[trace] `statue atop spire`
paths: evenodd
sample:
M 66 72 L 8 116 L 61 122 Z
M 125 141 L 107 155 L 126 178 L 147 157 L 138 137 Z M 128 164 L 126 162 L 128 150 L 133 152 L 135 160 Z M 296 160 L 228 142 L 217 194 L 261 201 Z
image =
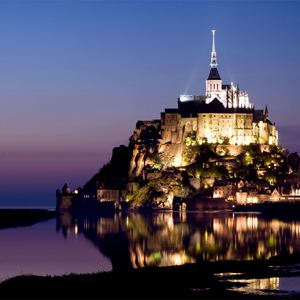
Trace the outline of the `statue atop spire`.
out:
M 217 66 L 217 59 L 215 47 L 215 31 L 217 30 L 212 30 L 212 47 L 211 58 L 211 62 L 210 64 L 211 68 L 216 68 Z

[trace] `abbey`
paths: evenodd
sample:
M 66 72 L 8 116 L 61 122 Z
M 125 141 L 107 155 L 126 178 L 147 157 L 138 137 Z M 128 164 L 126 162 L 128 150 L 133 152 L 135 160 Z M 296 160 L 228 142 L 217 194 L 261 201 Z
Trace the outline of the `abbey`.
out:
M 198 143 L 206 142 L 211 143 L 227 143 L 231 145 L 247 145 L 251 143 L 274 145 L 278 145 L 278 133 L 275 124 L 271 123 L 269 119 L 267 106 L 264 110 L 257 110 L 251 102 L 250 104 L 248 93 L 240 90 L 238 86 L 232 84 L 223 84 L 217 68 L 217 57 L 215 47 L 215 30 L 212 30 L 213 35 L 210 70 L 209 75 L 206 81 L 206 90 L 204 96 L 181 95 L 178 100 L 178 109 L 167 109 L 161 114 L 162 130 L 162 138 L 164 142 L 173 144 L 180 143 L 185 139 L 188 134 L 194 132 Z
M 164 151 L 166 147 L 172 152 L 177 154 L 173 165 L 178 166 L 181 164 L 179 152 L 180 145 L 184 142 L 189 135 L 195 135 L 196 142 L 200 144 L 204 142 L 233 145 L 248 145 L 252 143 L 263 145 L 278 145 L 278 132 L 274 123 L 270 123 L 267 106 L 263 109 L 255 109 L 253 104 L 249 102 L 249 97 L 247 92 L 240 90 L 239 86 L 231 84 L 224 84 L 218 71 L 217 66 L 217 56 L 215 46 L 215 30 L 212 30 L 212 37 L 211 68 L 206 83 L 205 95 L 198 96 L 188 95 L 181 95 L 178 99 L 178 108 L 170 109 L 166 109 L 161 115 L 161 132 L 162 142 L 161 146 L 168 145 L 162 148 L 160 152 Z

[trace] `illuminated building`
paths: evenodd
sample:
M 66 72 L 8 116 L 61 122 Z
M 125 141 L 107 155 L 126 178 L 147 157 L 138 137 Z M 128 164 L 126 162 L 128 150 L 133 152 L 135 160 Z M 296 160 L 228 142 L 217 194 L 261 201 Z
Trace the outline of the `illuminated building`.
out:
M 225 144 L 231 152 L 237 152 L 234 146 L 247 145 L 254 143 L 261 145 L 278 145 L 278 133 L 275 124 L 271 123 L 268 117 L 268 108 L 257 110 L 251 102 L 250 104 L 248 93 L 240 90 L 239 86 L 232 84 L 224 84 L 219 74 L 217 67 L 217 58 L 215 44 L 215 31 L 213 30 L 213 39 L 211 57 L 210 70 L 206 85 L 205 95 L 201 96 L 187 95 L 181 95 L 178 99 L 178 108 L 172 109 L 166 109 L 161 115 L 161 129 L 162 143 L 167 146 L 162 147 L 161 152 L 167 151 L 171 153 L 173 158 L 171 165 L 176 166 L 184 165 L 182 158 L 182 145 L 186 142 L 190 142 L 189 138 L 193 137 L 194 141 L 200 144 L 204 142 L 213 143 Z M 268 150 L 268 146 L 264 147 Z

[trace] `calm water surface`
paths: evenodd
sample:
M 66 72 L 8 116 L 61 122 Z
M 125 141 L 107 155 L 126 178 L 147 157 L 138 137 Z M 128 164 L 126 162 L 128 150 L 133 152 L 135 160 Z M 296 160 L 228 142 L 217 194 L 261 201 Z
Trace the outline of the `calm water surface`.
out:
M 14 276 L 26 274 L 43 275 L 59 275 L 73 273 L 87 273 L 112 270 L 110 260 L 106 257 L 83 236 L 81 235 L 70 234 L 67 239 L 59 232 L 56 231 L 56 219 L 45 222 L 42 222 L 29 227 L 21 227 L 17 228 L 0 230 L 0 281 Z
M 125 214 L 121 213 L 104 216 L 95 215 L 91 216 L 73 215 L 66 213 L 58 218 L 28 227 L 0 230 L 1 247 L 0 252 L 0 280 L 21 274 L 34 274 L 43 275 L 50 274 L 87 273 L 132 267 L 137 268 L 148 266 L 167 266 L 204 261 L 231 260 L 244 260 L 267 259 L 278 254 L 300 252 L 300 221 L 283 221 L 276 219 L 266 219 L 257 214 L 209 213 L 196 213 L 158 212 L 146 215 L 135 213 Z M 276 290 L 281 290 L 290 285 L 300 285 L 300 280 L 296 277 L 289 280 L 285 278 L 270 278 L 262 281 L 254 280 L 247 282 L 249 287 L 257 290 L 265 288 Z

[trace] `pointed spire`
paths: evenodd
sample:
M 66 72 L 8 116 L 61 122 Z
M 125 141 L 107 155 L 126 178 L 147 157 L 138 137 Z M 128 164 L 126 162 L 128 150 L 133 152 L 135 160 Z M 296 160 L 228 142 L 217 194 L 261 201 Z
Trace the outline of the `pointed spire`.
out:
M 215 47 L 215 37 L 214 39 L 215 34 L 215 30 L 212 30 L 213 37 L 212 42 L 211 62 L 210 65 L 211 67 L 210 72 L 208 78 L 208 80 L 221 80 L 220 76 L 217 69 L 217 61 Z
M 268 112 L 269 114 L 267 104 L 265 107 L 265 111 L 264 112 L 265 116 L 269 117 L 268 116 Z
M 217 59 L 215 47 L 215 31 L 217 30 L 212 30 L 212 47 L 211 58 L 211 62 L 210 64 L 211 68 L 216 68 L 217 66 Z

